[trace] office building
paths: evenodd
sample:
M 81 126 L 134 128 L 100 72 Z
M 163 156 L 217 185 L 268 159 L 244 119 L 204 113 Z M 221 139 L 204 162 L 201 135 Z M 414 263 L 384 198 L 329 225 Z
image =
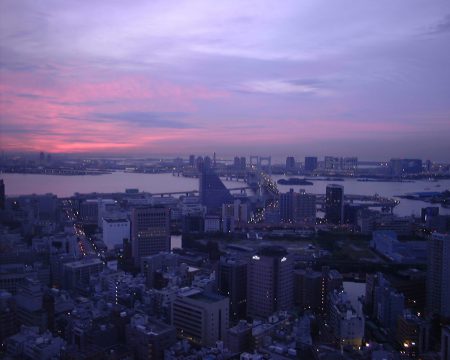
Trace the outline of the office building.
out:
M 116 219 L 102 218 L 103 227 L 102 225 L 103 237 L 103 241 L 108 249 L 112 249 L 117 246 L 123 246 L 123 239 L 130 239 L 130 221 L 127 219 Z
M 357 170 L 358 164 L 358 158 L 356 157 L 344 157 L 343 159 L 342 157 L 341 168 L 343 170 L 352 171 L 352 172 Z
M 18 324 L 16 308 L 16 302 L 12 294 L 4 290 L 0 290 L 0 343 L 3 343 L 4 339 L 18 332 Z
M 48 331 L 41 333 L 37 327 L 32 327 L 22 326 L 20 332 L 6 339 L 6 354 L 10 357 L 17 359 L 39 360 L 44 359 L 57 359 L 61 358 L 61 353 L 66 343 L 62 338 L 54 336 Z
M 321 309 L 322 287 L 322 273 L 320 272 L 313 271 L 310 269 L 302 270 L 304 269 L 299 269 L 294 271 L 294 303 L 298 306 L 300 310 L 310 310 L 314 312 L 319 312 Z
M 314 225 L 316 220 L 316 196 L 313 194 L 307 194 L 304 189 L 300 189 L 300 191 L 297 195 L 294 201 L 294 219 L 296 223 L 301 223 Z
M 376 280 L 377 282 L 373 289 L 373 306 L 374 316 L 384 328 L 392 334 L 395 334 L 397 329 L 398 319 L 404 312 L 405 300 L 404 295 L 393 288 L 389 281 L 387 281 L 383 275 L 379 273 Z
M 225 344 L 229 351 L 234 354 L 249 351 L 251 351 L 252 347 L 252 326 L 245 320 L 240 320 L 237 325 L 228 329 Z
M 39 281 L 27 278 L 24 283 L 19 286 L 15 297 L 17 313 L 17 318 L 20 325 L 33 326 L 37 327 L 40 331 L 44 331 L 47 327 L 47 316 L 42 306 L 43 302 L 43 286 Z
M 328 223 L 333 224 L 342 224 L 344 216 L 344 187 L 340 185 L 332 184 L 326 187 L 326 191 L 325 208 L 326 211 L 325 216 Z
M 178 294 L 172 306 L 172 324 L 177 330 L 178 336 L 202 346 L 214 346 L 217 340 L 224 340 L 229 322 L 229 302 L 228 298 L 218 295 L 204 292 L 199 289 L 182 289 Z
M 189 157 L 189 165 L 192 167 L 196 166 L 195 165 L 195 155 L 191 154 Z
M 126 343 L 133 355 L 133 359 L 141 360 L 154 359 L 164 359 L 164 350 L 168 348 L 176 343 L 176 331 L 175 327 L 153 320 L 149 320 L 147 315 L 137 314 L 131 317 L 130 323 L 126 327 Z
M 441 359 L 444 360 L 450 360 L 450 326 L 446 326 L 442 328 L 441 343 Z
M 286 193 L 280 194 L 279 202 L 280 216 L 281 221 L 287 223 L 315 224 L 316 216 L 316 196 L 312 194 L 307 194 L 304 189 L 300 189 L 299 193 L 294 192 L 291 188 L 290 191 Z
M 5 208 L 6 201 L 5 196 L 5 187 L 4 180 L 2 179 L 0 179 L 0 210 L 4 210 Z
M 409 356 L 415 358 L 420 354 L 424 353 L 429 350 L 430 344 L 430 331 L 431 325 L 427 320 L 423 319 L 408 311 L 405 311 L 403 315 L 398 318 L 397 337 L 397 342 Z
M 304 168 L 305 171 L 310 172 L 311 172 L 318 168 L 317 167 L 318 164 L 317 157 L 305 157 L 305 161 Z
M 285 167 L 287 173 L 290 173 L 295 172 L 296 168 L 295 158 L 291 156 L 290 156 L 286 158 L 286 162 Z
M 364 335 L 364 325 L 365 327 L 364 317 L 362 313 L 354 308 L 349 300 L 348 300 L 345 292 L 334 291 L 330 295 L 330 309 L 329 313 L 330 317 L 330 327 L 331 327 L 335 344 L 339 346 L 344 346 L 348 345 L 358 349 L 361 346 Z
M 249 211 L 247 203 L 242 203 L 240 199 L 235 199 L 233 204 L 222 204 L 222 231 L 225 233 L 234 232 L 236 228 L 240 227 L 248 223 L 248 215 Z
M 293 304 L 293 258 L 283 247 L 275 246 L 268 246 L 260 249 L 249 261 L 247 283 L 247 315 L 256 318 L 265 318 L 280 310 L 288 310 L 292 308 Z
M 341 158 L 337 157 L 329 156 L 325 156 L 324 161 L 324 166 L 326 170 L 334 170 L 336 171 L 341 170 Z
M 68 290 L 74 290 L 86 288 L 89 283 L 90 277 L 93 275 L 99 274 L 103 269 L 104 265 L 102 261 L 98 258 L 91 258 L 89 259 L 83 259 L 78 261 L 68 262 L 63 264 L 63 274 L 62 276 L 64 288 Z
M 206 215 L 204 218 L 204 232 L 207 233 L 216 233 L 221 231 L 221 220 L 220 216 L 216 215 Z
M 229 305 L 230 321 L 235 322 L 246 317 L 247 303 L 247 261 L 235 257 L 227 256 L 222 256 L 220 260 L 217 273 L 217 281 L 218 293 L 229 298 Z
M 210 168 L 205 165 L 203 170 L 199 176 L 199 191 L 200 201 L 201 205 L 205 206 L 208 213 L 216 213 L 220 214 L 221 209 L 223 204 L 233 203 L 234 200 L 233 197 L 213 169 Z
M 428 255 L 427 278 L 427 304 L 426 309 L 429 316 L 436 314 L 445 317 L 450 317 L 450 234 L 443 234 L 434 232 L 430 237 L 428 241 Z
M 152 288 L 156 286 L 155 276 L 158 271 L 165 272 L 172 270 L 176 270 L 178 263 L 178 255 L 171 253 L 164 253 L 163 252 L 153 255 L 141 257 L 141 267 L 140 265 L 141 273 L 146 277 L 146 283 L 147 287 Z
M 244 157 L 240 157 L 236 156 L 234 159 L 233 166 L 235 170 L 245 170 L 246 166 L 246 158 Z
M 280 194 L 279 198 L 280 216 L 281 221 L 286 223 L 290 223 L 294 222 L 294 209 L 296 193 L 291 188 L 289 192 Z
M 140 266 L 140 261 L 142 257 L 150 255 L 156 254 L 162 251 L 166 252 L 170 251 L 170 215 L 169 208 L 161 205 L 157 205 L 153 206 L 134 207 L 131 212 L 131 227 L 132 255 L 135 266 Z
M 99 203 L 98 199 L 88 199 L 83 201 L 80 205 L 80 218 L 83 223 L 87 225 L 98 225 Z

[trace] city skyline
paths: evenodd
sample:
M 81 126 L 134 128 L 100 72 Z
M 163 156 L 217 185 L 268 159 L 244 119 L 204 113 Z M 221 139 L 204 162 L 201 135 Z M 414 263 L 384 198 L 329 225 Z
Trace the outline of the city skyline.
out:
M 376 2 L 325 1 L 244 3 L 172 2 L 135 2 L 125 5 L 120 2 L 56 2 L 6 1 L 1 3 L 0 33 L 2 48 L 0 54 L 0 151 L 42 151 L 54 153 L 129 154 L 155 154 L 221 153 L 230 156 L 230 149 L 239 154 L 314 155 L 356 156 L 369 160 L 381 160 L 396 157 L 431 159 L 437 161 L 449 161 L 450 113 L 450 74 L 447 69 L 450 58 L 450 5 L 444 1 L 425 3 L 420 1 Z

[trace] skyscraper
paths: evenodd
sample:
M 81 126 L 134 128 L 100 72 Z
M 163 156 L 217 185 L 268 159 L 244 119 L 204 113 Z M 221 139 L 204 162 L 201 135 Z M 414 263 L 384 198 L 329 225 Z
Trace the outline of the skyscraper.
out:
M 278 311 L 290 309 L 293 305 L 293 259 L 283 247 L 275 246 L 262 247 L 258 253 L 250 260 L 248 268 L 247 289 L 247 314 L 252 317 L 257 317 L 264 318 Z
M 5 208 L 5 187 L 3 179 L 0 179 L 0 210 L 6 209 Z
M 312 194 L 307 194 L 304 189 L 301 189 L 299 193 L 294 192 L 291 188 L 288 193 L 281 194 L 279 199 L 280 217 L 281 221 L 288 223 L 305 223 L 314 224 L 316 217 L 316 196 Z
M 170 251 L 170 222 L 169 210 L 167 207 L 161 206 L 145 206 L 141 207 L 132 208 L 131 216 L 132 254 L 135 266 L 139 266 L 141 258 L 144 256 L 156 254 L 162 251 Z
M 241 319 L 245 319 L 246 315 L 247 295 L 247 261 L 238 258 L 228 257 L 221 257 L 220 259 L 217 278 L 218 292 L 222 295 L 229 297 L 230 305 L 230 318 L 234 323 Z
M 220 213 L 222 208 L 222 204 L 227 203 L 233 203 L 233 197 L 225 186 L 222 182 L 217 174 L 209 167 L 205 163 L 204 170 L 200 173 L 199 180 L 199 187 L 200 203 L 206 207 L 208 213 Z
M 279 202 L 280 212 L 280 218 L 282 222 L 291 223 L 294 221 L 294 211 L 295 199 L 297 194 L 295 193 L 293 189 L 290 189 L 290 191 L 286 193 L 280 194 Z
M 450 240 L 450 234 L 433 233 L 428 242 L 428 255 L 427 278 L 427 303 L 426 310 L 429 315 L 437 314 L 444 317 L 450 317 Z
M 295 158 L 291 156 L 290 156 L 286 158 L 286 172 L 291 172 L 295 171 L 296 166 L 295 162 Z
M 305 162 L 304 167 L 305 171 L 309 172 L 314 171 L 317 167 L 317 157 L 305 157 Z
M 307 194 L 304 189 L 300 189 L 300 190 L 296 197 L 294 204 L 294 220 L 298 223 L 302 223 L 315 224 L 316 218 L 316 196 L 313 194 Z
M 325 203 L 326 209 L 326 218 L 328 223 L 335 224 L 343 224 L 344 202 L 344 187 L 340 185 L 331 184 L 326 187 L 326 205 Z

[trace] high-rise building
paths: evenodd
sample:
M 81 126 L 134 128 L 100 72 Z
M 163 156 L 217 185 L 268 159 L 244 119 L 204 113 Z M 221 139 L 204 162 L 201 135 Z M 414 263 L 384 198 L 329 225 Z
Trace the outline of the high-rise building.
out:
M 442 328 L 441 342 L 441 359 L 444 360 L 450 360 L 450 326 L 447 326 Z
M 317 157 L 305 157 L 304 171 L 311 172 L 317 169 L 317 163 L 318 165 Z
M 283 247 L 275 246 L 262 247 L 259 252 L 253 256 L 249 263 L 248 269 L 247 286 L 248 291 L 247 296 L 247 314 L 252 317 L 261 318 L 267 317 L 278 311 L 291 309 L 293 305 L 293 259 Z
M 241 169 L 245 170 L 246 168 L 246 157 L 241 157 L 240 159 L 240 163 Z
M 419 354 L 424 353 L 429 350 L 430 342 L 430 322 L 413 314 L 409 311 L 405 311 L 403 315 L 398 317 L 397 336 L 397 341 L 403 348 L 405 352 L 407 352 L 410 358 L 416 358 Z
M 189 157 L 189 165 L 193 167 L 195 166 L 195 155 L 191 154 Z
M 6 209 L 5 208 L 5 187 L 4 180 L 2 179 L 0 179 L 0 210 Z
M 313 194 L 307 194 L 304 189 L 300 189 L 300 191 L 297 196 L 294 203 L 294 218 L 295 222 L 300 223 L 315 224 L 316 218 L 316 196 Z
M 230 319 L 233 323 L 241 319 L 245 319 L 247 306 L 247 261 L 238 258 L 230 257 L 221 257 L 218 268 L 217 278 L 218 294 L 229 297 L 230 303 Z
M 280 194 L 279 200 L 280 214 L 280 218 L 282 222 L 290 223 L 294 222 L 294 209 L 296 194 L 293 189 L 290 189 L 290 191 L 286 193 Z
M 170 218 L 169 209 L 164 206 L 157 205 L 153 206 L 146 206 L 133 208 L 131 214 L 131 221 L 132 255 L 134 260 L 135 266 L 140 266 L 140 261 L 143 256 L 146 256 L 156 254 L 162 251 L 170 251 Z
M 288 193 L 281 194 L 279 199 L 280 217 L 281 221 L 287 223 L 307 223 L 314 224 L 316 217 L 316 195 L 308 194 L 302 188 L 298 194 L 292 188 Z
M 430 316 L 436 314 L 445 317 L 450 317 L 450 240 L 450 234 L 435 233 L 433 233 L 428 241 L 428 255 L 427 278 L 427 304 L 426 308 L 427 312 Z
M 200 203 L 206 207 L 208 213 L 220 213 L 221 208 L 223 203 L 233 203 L 233 197 L 213 169 L 208 168 L 205 166 L 199 177 L 199 189 Z
M 337 157 L 329 156 L 325 156 L 324 161 L 324 165 L 326 170 L 341 170 L 341 162 L 342 164 L 341 158 Z
M 344 187 L 340 185 L 331 184 L 326 187 L 326 197 L 325 202 L 326 208 L 326 212 L 325 216 L 328 222 L 332 224 L 342 224 L 344 216 Z
M 172 324 L 177 330 L 177 334 L 181 337 L 203 346 L 213 346 L 219 339 L 224 341 L 229 322 L 229 299 L 220 295 L 207 293 L 197 289 L 187 289 L 181 291 L 173 303 L 172 310 Z
M 341 169 L 344 170 L 349 170 L 354 171 L 357 169 L 358 165 L 358 158 L 356 157 L 343 157 L 341 163 Z
M 286 164 L 285 169 L 286 167 L 286 172 L 292 172 L 296 170 L 296 167 L 295 158 L 291 156 L 290 156 L 286 158 Z
M 294 271 L 294 300 L 296 305 L 298 305 L 301 311 L 306 310 L 310 310 L 314 312 L 318 312 L 321 308 L 322 286 L 322 273 L 320 272 L 313 271 L 310 269 L 302 270 L 304 269 L 299 269 Z
M 240 199 L 235 199 L 233 204 L 222 204 L 222 230 L 226 233 L 235 231 L 235 228 L 243 225 L 247 223 L 248 219 L 248 211 L 249 213 L 248 207 L 246 203 L 242 203 Z
M 374 316 L 385 329 L 390 331 L 394 335 L 397 329 L 398 319 L 404 312 L 405 300 L 404 295 L 393 288 L 390 282 L 386 280 L 382 274 L 378 274 L 377 279 L 377 283 L 374 287 L 373 294 L 373 311 Z

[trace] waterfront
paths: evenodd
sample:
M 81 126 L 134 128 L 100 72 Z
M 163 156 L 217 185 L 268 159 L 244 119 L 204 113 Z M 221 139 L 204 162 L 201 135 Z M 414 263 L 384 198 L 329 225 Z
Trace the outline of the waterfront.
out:
M 179 176 L 174 176 L 170 173 L 152 174 L 116 172 L 110 174 L 90 176 L 66 176 L 31 174 L 13 174 L 5 173 L 0 175 L 5 180 L 6 195 L 38 194 L 53 193 L 60 197 L 69 197 L 75 193 L 110 192 L 122 192 L 129 188 L 137 188 L 141 191 L 153 193 L 189 191 L 198 190 L 198 179 Z M 436 182 L 421 180 L 410 182 L 361 182 L 351 178 L 336 183 L 343 185 L 346 194 L 372 195 L 376 193 L 384 197 L 391 197 L 413 192 L 430 191 L 442 191 L 450 189 L 450 180 L 441 180 Z M 397 215 L 406 216 L 413 215 L 420 216 L 420 208 L 431 205 L 425 202 L 406 199 L 399 199 L 400 203 L 394 210 Z M 305 186 L 277 185 L 281 192 L 285 192 L 292 188 L 296 191 L 303 187 L 308 193 L 324 194 L 327 184 L 335 183 L 332 181 L 313 181 L 313 185 Z M 230 188 L 245 186 L 244 182 L 224 181 L 225 185 Z M 441 208 L 440 213 L 445 214 L 450 214 L 450 209 Z M 272 176 L 276 180 L 286 177 L 279 175 Z

